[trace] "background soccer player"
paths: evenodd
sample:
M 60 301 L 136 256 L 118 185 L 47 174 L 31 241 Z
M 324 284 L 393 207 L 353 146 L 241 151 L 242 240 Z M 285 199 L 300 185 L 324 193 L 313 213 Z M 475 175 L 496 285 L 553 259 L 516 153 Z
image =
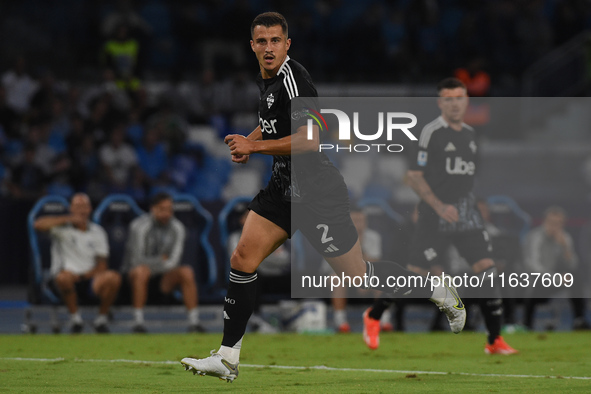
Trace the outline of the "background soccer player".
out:
M 247 137 L 229 134 L 225 139 L 235 163 L 247 163 L 251 153 L 273 155 L 273 173 L 268 185 L 252 201 L 239 243 L 231 257 L 230 279 L 224 306 L 224 331 L 222 345 L 218 352 L 205 359 L 184 358 L 181 362 L 186 369 L 202 375 L 216 376 L 231 382 L 237 377 L 240 351 L 248 320 L 253 311 L 257 288 L 257 266 L 299 229 L 314 247 L 329 263 L 338 275 L 378 277 L 381 284 L 386 282 L 386 278 L 413 275 L 409 271 L 391 262 L 364 262 L 357 232 L 350 217 L 348 192 L 342 176 L 323 153 L 318 152 L 319 134 L 316 126 L 312 140 L 307 138 L 306 116 L 298 116 L 305 112 L 304 107 L 292 108 L 292 99 L 296 97 L 307 98 L 307 106 L 316 106 L 317 92 L 307 71 L 286 54 L 292 42 L 288 37 L 287 23 L 281 14 L 270 12 L 256 16 L 251 26 L 251 47 L 259 62 L 260 73 L 257 79 L 261 94 L 259 104 L 259 126 Z M 413 296 L 429 298 L 446 313 L 454 332 L 460 332 L 465 324 L 465 311 L 456 291 L 442 284 L 433 291 L 430 287 L 396 288 L 391 290 L 401 295 L 412 292 Z M 307 155 L 298 160 L 298 168 L 292 168 L 291 155 Z
M 409 269 L 423 275 L 427 274 L 440 275 L 442 270 L 439 260 L 446 252 L 450 244 L 455 245 L 460 254 L 472 267 L 474 274 L 496 274 L 496 267 L 491 257 L 492 247 L 476 204 L 476 199 L 472 192 L 476 167 L 477 148 L 474 130 L 463 122 L 469 99 L 465 85 L 456 78 L 449 78 L 440 82 L 437 88 L 439 93 L 438 104 L 442 115 L 423 128 L 418 143 L 418 150 L 412 161 L 407 176 L 408 183 L 420 197 L 418 223 L 411 249 Z M 485 347 L 485 352 L 506 354 L 517 353 L 500 337 L 502 310 L 502 300 L 499 292 L 497 288 L 493 298 L 480 298 L 479 302 L 488 332 L 488 342 Z M 379 331 L 379 320 L 383 311 L 392 301 L 380 298 L 364 315 L 365 330 L 371 334 L 364 339 L 370 348 L 377 347 Z

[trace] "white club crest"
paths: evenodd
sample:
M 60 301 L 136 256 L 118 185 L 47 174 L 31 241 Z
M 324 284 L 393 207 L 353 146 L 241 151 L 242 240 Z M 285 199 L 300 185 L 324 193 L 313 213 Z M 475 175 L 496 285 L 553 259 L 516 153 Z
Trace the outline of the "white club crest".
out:
M 271 92 L 267 97 L 266 102 L 267 100 L 268 109 L 270 109 L 273 104 L 275 100 L 273 95 Z
M 469 146 L 469 147 L 472 151 L 473 154 L 475 154 L 477 150 L 477 147 L 475 142 L 474 141 L 470 141 Z

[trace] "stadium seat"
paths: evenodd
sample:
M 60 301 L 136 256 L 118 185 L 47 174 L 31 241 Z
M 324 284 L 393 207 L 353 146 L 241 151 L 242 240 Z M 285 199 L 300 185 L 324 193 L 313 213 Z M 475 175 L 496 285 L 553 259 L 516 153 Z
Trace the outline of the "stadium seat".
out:
M 50 305 L 54 306 L 51 311 L 51 324 L 53 332 L 59 332 L 59 325 L 57 321 L 57 306 L 61 304 L 61 300 L 58 294 L 50 287 L 50 274 L 51 258 L 50 247 L 51 243 L 49 235 L 46 233 L 37 232 L 34 228 L 34 223 L 37 218 L 47 215 L 57 215 L 69 212 L 69 203 L 64 197 L 58 196 L 47 196 L 40 199 L 34 206 L 29 213 L 27 221 L 31 258 L 31 267 L 28 296 L 28 300 L 31 305 L 25 312 L 25 321 L 22 328 L 24 332 L 36 332 L 37 326 L 33 321 L 34 309 L 33 305 Z
M 220 212 L 218 216 L 218 221 L 220 236 L 220 243 L 224 252 L 224 278 L 227 283 L 230 271 L 230 257 L 227 252 L 227 247 L 230 234 L 240 229 L 240 225 L 239 221 L 240 217 L 247 208 L 248 202 L 249 204 L 253 197 L 242 196 L 234 198 L 228 202 Z
M 216 262 L 215 254 L 209 240 L 209 236 L 213 223 L 213 219 L 211 215 L 199 202 L 194 196 L 187 194 L 177 194 L 173 196 L 175 217 L 185 225 L 186 231 L 185 245 L 181 263 L 193 267 L 199 286 L 201 300 L 207 302 L 209 296 L 215 297 L 219 295 L 215 288 L 218 278 L 218 268 Z
M 113 194 L 104 198 L 97 207 L 92 216 L 92 220 L 102 226 L 107 233 L 110 248 L 109 267 L 115 270 L 120 270 L 122 265 L 125 252 L 125 247 L 128 235 L 128 227 L 132 220 L 144 213 L 139 207 L 133 198 L 128 195 L 122 194 Z
M 517 235 L 522 241 L 531 228 L 531 218 L 528 213 L 521 209 L 517 202 L 510 197 L 505 195 L 495 195 L 487 197 L 487 201 L 491 216 L 492 223 L 505 233 Z

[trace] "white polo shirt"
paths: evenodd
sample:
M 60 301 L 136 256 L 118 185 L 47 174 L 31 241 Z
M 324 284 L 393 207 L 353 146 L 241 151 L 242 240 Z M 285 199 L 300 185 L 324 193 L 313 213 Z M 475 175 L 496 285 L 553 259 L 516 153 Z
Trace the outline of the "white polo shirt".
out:
M 51 275 L 54 276 L 62 270 L 66 270 L 78 275 L 83 274 L 91 270 L 96 266 L 96 257 L 103 257 L 107 258 L 109 255 L 109 248 L 106 231 L 99 225 L 89 221 L 87 231 L 80 231 L 70 224 L 53 227 L 50 231 L 50 235 L 52 240 L 51 249 Z

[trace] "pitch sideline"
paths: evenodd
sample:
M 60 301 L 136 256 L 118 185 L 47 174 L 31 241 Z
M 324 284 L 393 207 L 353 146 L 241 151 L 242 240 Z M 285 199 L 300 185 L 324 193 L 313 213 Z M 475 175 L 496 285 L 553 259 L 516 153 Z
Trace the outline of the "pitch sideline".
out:
M 266 368 L 292 370 L 303 370 L 307 369 L 316 370 L 344 372 L 367 372 L 382 373 L 405 374 L 442 375 L 453 375 L 483 377 L 516 378 L 541 378 L 564 379 L 591 380 L 591 377 L 571 376 L 530 375 L 512 374 L 496 374 L 457 372 L 425 371 L 396 370 L 382 369 L 352 368 L 341 368 L 322 366 L 292 366 L 272 365 L 240 364 L 241 367 L 252 368 Z M 152 361 L 140 360 L 118 359 L 111 360 L 95 359 L 80 359 L 76 358 L 71 361 L 80 362 L 105 363 L 124 363 L 147 364 L 165 364 L 169 365 L 180 364 L 180 361 Z M 59 362 L 69 360 L 64 358 L 32 358 L 10 357 L 1 357 L 0 361 L 18 361 L 41 362 Z

